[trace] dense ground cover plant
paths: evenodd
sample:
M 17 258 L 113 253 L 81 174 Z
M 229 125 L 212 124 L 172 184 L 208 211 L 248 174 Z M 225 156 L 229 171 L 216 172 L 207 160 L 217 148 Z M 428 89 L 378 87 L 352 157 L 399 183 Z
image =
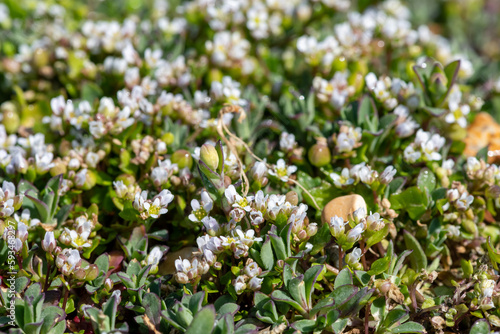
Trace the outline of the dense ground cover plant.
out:
M 0 4 L 0 233 L 0 322 L 9 333 L 257 333 L 448 333 L 454 332 L 487 333 L 500 328 L 499 247 L 500 170 L 496 162 L 497 152 L 475 142 L 468 125 L 489 113 L 498 116 L 500 87 L 495 60 L 500 54 L 493 44 L 499 32 L 489 31 L 471 42 L 460 28 L 449 27 L 461 17 L 478 24 L 490 16 L 478 15 L 495 9 L 492 3 L 451 2 L 426 6 L 392 0 L 378 2 L 335 0 L 301 1 L 155 1 L 91 2 L 9 1 Z M 360 196 L 347 215 L 340 214 L 348 200 L 328 206 L 330 200 L 355 193 Z M 432 8 L 438 27 L 424 22 Z M 476 136 L 488 133 L 486 124 Z

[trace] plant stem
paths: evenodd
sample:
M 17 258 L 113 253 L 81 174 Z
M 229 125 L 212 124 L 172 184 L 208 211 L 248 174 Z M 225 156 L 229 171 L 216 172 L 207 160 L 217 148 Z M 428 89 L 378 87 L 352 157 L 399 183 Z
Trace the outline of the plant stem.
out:
M 51 269 L 51 264 L 49 261 L 47 267 L 47 272 L 45 282 L 43 291 L 46 292 L 48 290 L 49 286 L 50 277 Z
M 365 316 L 364 323 L 365 334 L 369 334 L 369 322 L 370 308 L 368 303 L 366 306 L 365 312 Z
M 343 251 L 341 246 L 339 246 L 339 252 L 338 267 L 339 271 L 342 270 L 343 262 L 343 258 L 342 260 L 343 255 Z
M 70 279 L 68 279 L 68 286 L 67 284 L 66 289 L 64 297 L 63 305 L 62 307 L 63 311 L 65 311 L 67 302 L 69 296 L 70 286 Z
M 366 251 L 365 250 L 365 245 L 364 240 L 360 240 L 360 246 L 362 253 L 361 259 L 364 271 L 368 271 L 365 255 Z

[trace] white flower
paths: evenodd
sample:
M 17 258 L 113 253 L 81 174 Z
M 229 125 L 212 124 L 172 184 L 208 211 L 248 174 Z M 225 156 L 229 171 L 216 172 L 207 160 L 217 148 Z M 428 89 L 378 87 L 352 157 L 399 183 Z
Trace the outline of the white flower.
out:
M 348 168 L 344 168 L 341 173 L 340 175 L 336 173 L 331 173 L 330 176 L 334 183 L 337 188 L 340 188 L 353 184 L 355 180 L 354 179 L 350 177 L 350 172 Z
M 359 262 L 360 259 L 362 255 L 362 252 L 360 248 L 356 247 L 352 250 L 352 252 L 348 254 L 347 254 L 345 259 L 347 264 L 351 266 L 354 265 Z
M 296 144 L 295 137 L 293 134 L 290 134 L 286 132 L 282 132 L 280 136 L 280 148 L 284 151 L 289 151 L 293 150 Z
M 128 191 L 128 187 L 124 184 L 124 182 L 120 180 L 121 181 L 114 181 L 113 184 L 116 193 L 118 198 L 124 198 L 126 195 Z
M 381 218 L 379 213 L 375 213 L 368 215 L 366 218 L 366 224 L 367 228 L 373 231 L 377 231 L 381 229 L 385 226 L 383 219 Z
M 156 273 L 158 269 L 158 265 L 160 261 L 163 256 L 163 252 L 159 249 L 161 248 L 157 246 L 152 249 L 147 257 L 146 261 L 147 265 L 151 265 L 150 273 Z
M 160 198 L 155 198 L 157 199 L 154 199 L 153 203 L 147 202 L 144 203 L 144 209 L 150 217 L 157 219 L 159 216 L 168 212 L 168 209 L 162 207 L 160 202 Z
M 16 234 L 16 238 L 20 240 L 24 243 L 27 240 L 28 236 L 28 229 L 26 225 L 22 222 L 18 222 L 17 227 Z
M 413 163 L 419 160 L 421 156 L 421 153 L 417 151 L 415 151 L 414 147 L 411 145 L 410 145 L 406 147 L 404 151 L 404 157 L 405 161 L 409 163 Z
M 353 243 L 357 241 L 361 238 L 363 231 L 364 233 L 365 227 L 363 223 L 361 223 L 357 225 L 352 229 L 350 230 L 349 231 L 347 235 L 347 241 L 351 243 Z
M 44 153 L 35 155 L 35 159 L 36 169 L 37 173 L 42 174 L 46 173 L 49 170 L 53 167 L 54 167 L 54 163 L 52 163 L 53 157 L 53 153 L 47 152 Z
M 254 291 L 256 291 L 260 289 L 261 287 L 262 281 L 263 283 L 263 278 L 259 278 L 256 276 L 250 279 L 248 283 L 248 288 Z
M 239 276 L 232 282 L 235 290 L 238 295 L 242 293 L 243 293 L 247 286 L 245 280 L 246 279 L 242 276 Z
M 262 183 L 265 176 L 267 175 L 268 169 L 265 161 L 260 161 L 262 162 L 257 162 L 256 161 L 250 172 L 254 180 Z
M 386 184 L 390 183 L 393 179 L 395 175 L 397 172 L 397 171 L 392 165 L 385 168 L 385 169 L 380 176 L 380 179 L 381 183 Z
M 94 152 L 88 152 L 86 156 L 85 161 L 88 166 L 95 169 L 100 159 L 98 154 Z
M 147 191 L 138 191 L 135 195 L 134 201 L 133 203 L 133 207 L 137 210 L 141 212 L 144 210 L 144 203 L 146 202 L 147 198 Z
M 201 204 L 198 200 L 194 199 L 191 202 L 192 212 L 189 216 L 189 219 L 194 222 L 199 222 L 209 214 L 213 207 L 213 202 L 211 198 L 208 193 L 204 190 L 201 194 Z
M 354 139 L 353 138 L 349 138 L 347 134 L 345 133 L 340 133 L 337 138 L 336 143 L 336 148 L 338 152 L 343 153 L 351 152 L 354 148 L 354 146 L 356 143 Z
M 16 213 L 14 214 L 14 218 L 18 223 L 23 222 L 21 223 L 25 224 L 31 228 L 32 227 L 37 226 L 40 222 L 40 220 L 35 218 L 31 219 L 31 215 L 29 209 L 24 209 L 21 214 L 21 216 L 20 216 Z
M 203 218 L 202 218 L 201 222 L 202 222 L 208 234 L 212 235 L 216 234 L 219 230 L 219 228 L 220 228 L 218 223 L 213 217 L 207 216 Z
M 81 261 L 82 261 L 78 250 L 74 249 L 67 248 L 62 251 L 56 258 L 56 263 L 57 267 L 61 269 L 61 271 L 64 275 L 69 276 L 76 270 L 80 267 Z
M 254 277 L 259 275 L 262 273 L 262 269 L 260 268 L 256 262 L 251 262 L 251 263 L 246 266 L 245 265 L 244 272 L 248 277 Z
M 475 157 L 468 157 L 466 165 L 466 172 L 471 173 L 477 172 L 477 171 L 481 169 L 481 164 L 479 160 Z
M 50 231 L 52 232 L 46 232 L 43 240 L 42 241 L 42 249 L 47 252 L 50 253 L 52 253 L 57 245 L 54 235 L 54 232 Z
M 455 85 L 452 90 L 449 96 L 448 101 L 449 113 L 445 117 L 445 121 L 451 124 L 456 123 L 463 128 L 467 127 L 467 122 L 466 117 L 470 112 L 470 105 L 460 105 L 462 95 L 457 85 Z
M 251 229 L 244 232 L 241 229 L 237 228 L 233 231 L 235 231 L 241 242 L 242 243 L 249 247 L 251 247 L 255 241 L 259 242 L 263 240 L 262 238 L 258 237 L 254 237 L 255 231 L 256 230 Z
M 81 170 L 75 175 L 75 183 L 77 187 L 83 187 L 85 183 L 87 176 L 87 172 L 89 171 L 85 168 Z
M 251 208 L 250 204 L 253 199 L 253 196 L 243 197 L 237 193 L 236 188 L 232 185 L 229 186 L 229 187 L 225 189 L 225 196 L 229 204 L 233 207 L 241 208 L 247 212 L 248 212 L 252 209 Z
M 6 217 L 11 216 L 14 212 L 15 211 L 14 206 L 14 200 L 12 199 L 8 199 L 8 200 L 1 202 L 0 203 L 0 217 Z
M 456 202 L 457 209 L 465 211 L 466 210 L 467 210 L 474 200 L 474 198 L 472 195 L 468 195 L 465 191 Z
M 353 220 L 357 223 L 359 223 L 362 219 L 366 218 L 367 214 L 366 208 L 364 207 L 360 207 L 353 212 L 352 217 L 353 215 Z
M 416 122 L 410 117 L 409 116 L 406 120 L 401 123 L 397 125 L 395 130 L 396 134 L 399 138 L 405 138 L 411 136 L 414 132 L 415 130 L 419 128 L 419 124 Z
M 290 166 L 286 166 L 285 162 L 283 159 L 279 159 L 276 164 L 269 172 L 269 174 L 278 177 L 281 181 L 286 182 L 290 181 L 289 180 L 289 176 L 297 171 L 297 167 L 292 165 Z
M 337 238 L 345 233 L 345 226 L 348 222 L 344 222 L 343 218 L 337 216 L 333 216 L 335 217 L 332 217 L 329 223 L 329 227 L 332 235 L 333 236 Z

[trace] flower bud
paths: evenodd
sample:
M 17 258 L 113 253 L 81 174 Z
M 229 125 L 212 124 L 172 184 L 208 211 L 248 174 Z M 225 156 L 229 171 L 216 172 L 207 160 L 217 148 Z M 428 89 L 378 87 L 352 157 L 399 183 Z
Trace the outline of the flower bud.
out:
M 2 104 L 0 109 L 3 115 L 2 124 L 4 125 L 6 132 L 10 134 L 15 133 L 16 133 L 20 125 L 20 119 L 18 114 L 17 114 L 15 105 L 11 102 L 6 102 Z
M 331 153 L 327 145 L 323 143 L 318 142 L 309 149 L 308 156 L 309 160 L 313 166 L 317 167 L 321 167 L 325 166 L 329 164 L 331 160 Z
M 46 232 L 45 235 L 44 239 L 42 242 L 42 249 L 47 252 L 50 253 L 52 253 L 55 249 L 57 245 L 56 241 L 54 237 L 54 232 Z
M 51 176 L 56 176 L 61 174 L 65 174 L 67 171 L 67 167 L 65 163 L 61 160 L 59 160 L 54 162 L 54 166 L 50 169 L 50 172 Z
M 175 164 L 177 164 L 179 169 L 182 169 L 186 167 L 190 169 L 191 169 L 192 165 L 193 164 L 191 155 L 188 151 L 184 150 L 179 150 L 175 152 L 174 152 L 171 157 L 171 162 Z
M 485 194 L 487 198 L 491 198 L 495 199 L 499 197 L 500 195 L 500 186 L 496 185 L 489 186 L 486 190 Z
M 45 49 L 41 48 L 37 48 L 33 53 L 33 63 L 37 68 L 41 68 L 49 64 L 50 56 L 49 51 Z
M 74 273 L 74 278 L 81 281 L 85 280 L 86 275 L 86 271 L 82 268 L 78 268 Z M 62 272 L 66 275 L 71 274 L 68 272 Z
M 165 142 L 166 145 L 169 145 L 173 143 L 175 138 L 175 136 L 170 132 L 166 132 L 161 138 L 162 141 Z
M 106 290 L 106 291 L 110 292 L 112 290 L 113 286 L 114 285 L 112 280 L 110 278 L 106 278 L 105 283 L 104 281 L 104 286 Z
M 91 264 L 87 270 L 86 271 L 86 275 L 85 280 L 90 281 L 96 279 L 99 274 L 99 269 L 95 264 Z
M 307 232 L 305 230 L 301 230 L 297 235 L 297 236 L 299 239 L 299 240 L 303 241 L 307 239 L 308 237 Z
M 187 275 L 185 273 L 181 272 L 177 272 L 175 275 L 175 278 L 177 282 L 181 284 L 185 284 L 189 283 L 189 279 Z
M 219 157 L 215 147 L 209 144 L 205 144 L 201 147 L 200 151 L 200 155 L 201 161 L 203 161 L 211 170 L 216 171 L 218 167 L 219 163 Z
M 80 164 L 81 165 L 79 160 L 75 158 L 73 158 L 69 161 L 68 166 L 68 168 L 72 170 L 78 170 L 80 168 Z
M 295 206 L 298 205 L 298 196 L 296 192 L 294 191 L 289 191 L 286 195 L 286 202 L 287 202 Z
M 317 233 L 318 229 L 318 228 L 316 223 L 312 223 L 308 225 L 306 230 L 307 232 L 308 237 L 312 237 L 313 236 Z
M 397 171 L 392 165 L 390 166 L 389 166 L 384 170 L 380 176 L 380 182 L 383 184 L 389 184 L 393 180 Z

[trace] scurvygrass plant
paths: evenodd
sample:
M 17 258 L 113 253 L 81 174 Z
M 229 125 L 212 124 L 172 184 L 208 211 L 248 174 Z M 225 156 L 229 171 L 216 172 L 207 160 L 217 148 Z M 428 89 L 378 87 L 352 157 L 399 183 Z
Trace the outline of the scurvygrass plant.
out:
M 8 333 L 420 333 L 487 333 L 500 331 L 499 246 L 500 171 L 498 164 L 499 103 L 498 52 L 491 45 L 499 37 L 489 30 L 472 42 L 461 33 L 460 23 L 471 22 L 471 29 L 481 30 L 494 9 L 471 2 L 425 2 L 320 0 L 312 1 L 100 1 L 8 1 L 0 4 L 0 323 Z M 439 25 L 431 24 L 427 7 L 440 14 Z

